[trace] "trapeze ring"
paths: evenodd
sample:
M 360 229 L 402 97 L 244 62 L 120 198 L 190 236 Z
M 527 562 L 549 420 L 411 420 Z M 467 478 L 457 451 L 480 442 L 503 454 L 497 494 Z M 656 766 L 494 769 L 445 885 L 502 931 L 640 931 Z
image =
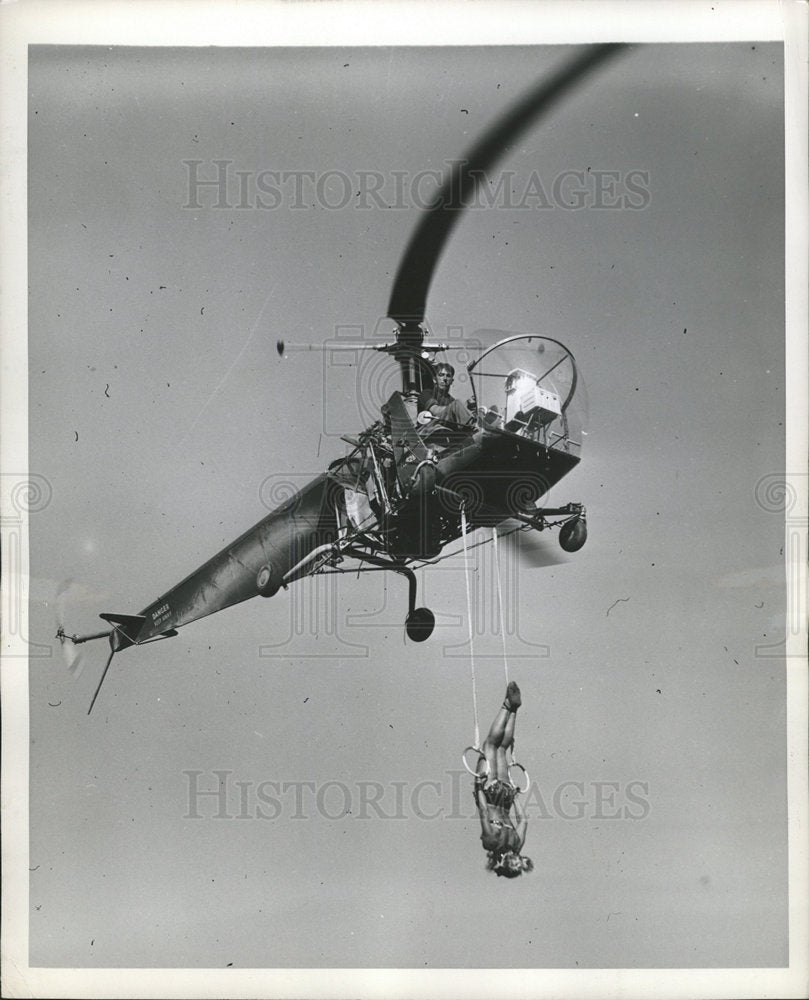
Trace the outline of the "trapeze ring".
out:
M 518 793 L 524 794 L 528 789 L 530 785 L 530 778 L 526 770 L 523 765 L 513 760 L 508 766 L 509 778 Z M 521 769 L 525 783 L 522 788 L 515 784 L 511 778 L 511 769 L 515 767 Z
M 468 773 L 475 777 L 482 777 L 487 778 L 490 773 L 490 766 L 487 758 L 481 749 L 470 745 L 464 751 L 462 755 L 462 761 Z M 481 758 L 485 764 L 485 771 L 481 772 L 476 769 L 472 769 L 467 762 L 467 755 L 471 750 L 478 754 L 478 765 Z

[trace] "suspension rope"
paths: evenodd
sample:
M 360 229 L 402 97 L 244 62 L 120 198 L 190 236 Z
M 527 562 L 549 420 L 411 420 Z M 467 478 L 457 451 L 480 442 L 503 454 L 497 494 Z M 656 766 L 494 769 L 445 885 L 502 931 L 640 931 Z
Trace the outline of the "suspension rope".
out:
M 506 637 L 506 626 L 504 613 L 498 544 L 498 533 L 496 526 L 492 528 L 492 536 L 497 584 L 498 598 L 503 654 L 503 660 L 506 684 L 508 686 L 509 678 Z M 514 750 L 514 740 L 509 749 L 507 765 L 509 770 L 515 766 L 521 768 L 527 780 L 527 775 L 524 768 L 516 760 Z
M 506 686 L 509 682 L 509 676 L 506 641 L 506 625 L 504 613 L 501 578 L 500 571 L 497 529 L 495 525 L 492 529 L 492 534 L 495 568 L 496 573 L 499 611 L 500 624 L 503 652 L 503 661 L 505 674 Z
M 466 535 L 467 531 L 467 523 L 464 503 L 460 508 L 463 544 L 468 623 L 469 627 L 470 663 L 472 686 L 473 706 L 475 733 L 475 744 L 474 749 L 479 749 L 481 744 L 478 714 L 474 654 L 474 630 L 472 616 L 472 608 Z

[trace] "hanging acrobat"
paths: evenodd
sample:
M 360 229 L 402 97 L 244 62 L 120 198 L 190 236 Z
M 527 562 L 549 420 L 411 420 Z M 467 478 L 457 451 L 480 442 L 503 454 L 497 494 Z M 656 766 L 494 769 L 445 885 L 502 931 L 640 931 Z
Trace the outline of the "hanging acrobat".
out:
M 517 683 L 508 679 L 502 597 L 497 549 L 497 531 L 493 528 L 493 535 L 504 662 L 507 684 L 505 699 L 493 721 L 485 741 L 480 743 L 474 661 L 473 630 L 466 543 L 466 519 L 463 506 L 461 510 L 469 631 L 473 702 L 475 721 L 475 743 L 464 751 L 462 759 L 467 770 L 474 775 L 474 798 L 481 824 L 481 843 L 487 854 L 487 869 L 501 876 L 513 878 L 533 869 L 533 862 L 521 853 L 527 833 L 527 817 L 520 798 L 529 788 L 530 780 L 524 767 L 515 761 L 513 754 L 516 713 L 521 704 L 521 694 Z M 523 773 L 524 784 L 521 788 L 512 781 L 511 770 L 518 767 Z M 466 759 L 471 750 L 479 756 L 473 771 Z
M 508 686 L 505 700 L 494 720 L 482 748 L 474 785 L 474 797 L 481 824 L 481 843 L 488 856 L 487 868 L 498 875 L 513 878 L 533 869 L 533 862 L 521 853 L 527 833 L 527 817 L 520 798 L 525 789 L 517 787 L 511 780 L 508 756 L 513 746 L 514 730 L 517 710 L 521 703 L 520 688 L 512 681 Z

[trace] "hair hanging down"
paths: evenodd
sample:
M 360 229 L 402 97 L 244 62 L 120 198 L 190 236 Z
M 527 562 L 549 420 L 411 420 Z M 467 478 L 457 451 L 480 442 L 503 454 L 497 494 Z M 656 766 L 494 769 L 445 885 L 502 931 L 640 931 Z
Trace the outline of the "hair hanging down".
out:
M 486 870 L 495 872 L 500 877 L 515 878 L 526 872 L 531 872 L 534 867 L 532 860 L 528 857 L 507 852 L 506 854 L 499 854 L 490 850 L 487 854 Z M 506 863 L 506 858 L 515 858 L 520 864 L 510 864 Z

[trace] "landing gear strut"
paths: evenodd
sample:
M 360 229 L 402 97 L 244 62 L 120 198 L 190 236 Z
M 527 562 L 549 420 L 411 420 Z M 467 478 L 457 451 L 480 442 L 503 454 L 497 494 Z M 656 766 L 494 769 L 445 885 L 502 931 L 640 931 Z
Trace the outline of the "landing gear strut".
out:
M 405 619 L 405 628 L 408 638 L 414 642 L 422 642 L 428 639 L 434 630 L 435 614 L 427 607 L 416 607 L 417 581 L 413 570 L 403 564 L 389 561 L 377 556 L 373 556 L 367 553 L 353 552 L 347 549 L 345 554 L 372 563 L 373 567 L 366 567 L 364 571 L 372 569 L 383 570 L 391 570 L 405 576 L 408 581 L 408 612 Z
M 416 594 L 416 580 L 414 572 L 406 567 L 395 570 L 408 577 L 409 587 L 408 614 L 405 619 L 405 627 L 408 638 L 414 642 L 422 642 L 429 638 L 433 631 L 435 623 L 435 617 L 432 611 L 426 607 L 415 608 Z
M 408 638 L 414 642 L 423 642 L 431 636 L 435 623 L 435 617 L 432 611 L 426 607 L 416 607 L 417 582 L 414 572 L 408 567 L 394 565 L 390 567 L 402 575 L 407 577 L 409 586 L 408 597 L 408 613 L 405 619 L 405 627 Z

